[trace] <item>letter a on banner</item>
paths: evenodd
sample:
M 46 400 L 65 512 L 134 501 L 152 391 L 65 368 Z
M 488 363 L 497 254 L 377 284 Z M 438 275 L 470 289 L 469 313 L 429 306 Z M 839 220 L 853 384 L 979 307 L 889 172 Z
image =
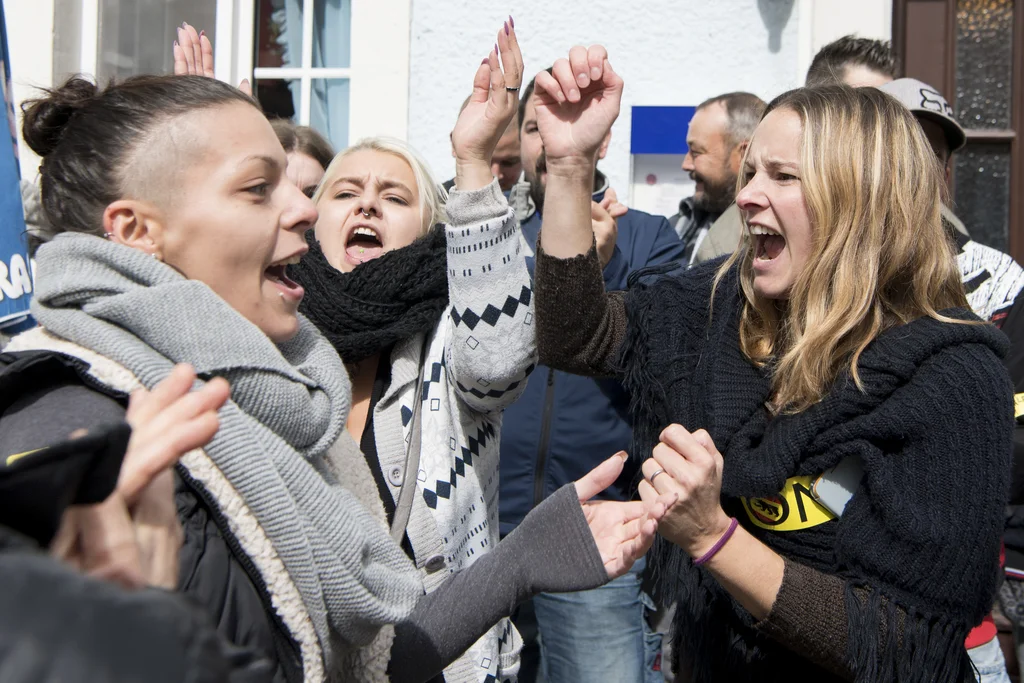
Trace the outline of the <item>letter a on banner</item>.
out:
M 16 125 L 13 103 L 13 93 L 3 0 L 0 0 L 0 58 L 2 65 L 0 89 L 2 89 L 4 114 L 8 127 L 6 136 L 0 129 L 0 276 L 0 328 L 9 333 L 12 326 L 22 327 L 27 322 L 33 285 L 27 266 L 29 259 L 20 187 Z

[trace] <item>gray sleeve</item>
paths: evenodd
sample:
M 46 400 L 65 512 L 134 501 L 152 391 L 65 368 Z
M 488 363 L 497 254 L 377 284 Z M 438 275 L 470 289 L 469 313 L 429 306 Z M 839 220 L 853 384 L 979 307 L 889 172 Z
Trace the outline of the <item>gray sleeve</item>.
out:
M 465 570 L 445 581 L 440 588 L 420 599 L 409 619 L 397 625 L 389 672 L 394 683 L 414 683 L 428 680 L 461 654 L 501 618 L 508 616 L 519 603 L 541 592 L 564 592 L 590 589 L 607 583 L 608 577 L 572 483 L 560 489 L 527 515 L 520 525 L 489 553 Z

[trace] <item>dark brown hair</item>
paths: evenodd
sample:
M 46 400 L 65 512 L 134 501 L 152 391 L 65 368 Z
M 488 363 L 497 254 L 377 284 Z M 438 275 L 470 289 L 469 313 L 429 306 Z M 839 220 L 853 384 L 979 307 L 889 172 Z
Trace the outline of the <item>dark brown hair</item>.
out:
M 271 124 L 285 151 L 304 154 L 314 159 L 325 169 L 329 166 L 335 154 L 332 146 L 320 133 L 311 127 L 297 125 L 286 119 L 272 119 Z
M 848 34 L 822 47 L 813 59 L 808 71 L 805 85 L 810 86 L 836 84 L 842 83 L 847 67 L 859 65 L 894 79 L 898 76 L 898 64 L 889 41 L 856 37 Z
M 42 207 L 52 234 L 40 236 L 44 240 L 60 232 L 71 231 L 102 235 L 102 214 L 108 205 L 124 196 L 125 185 L 124 168 L 131 154 L 144 144 L 157 126 L 173 118 L 207 108 L 238 102 L 260 109 L 254 100 L 237 89 L 214 79 L 200 76 L 136 76 L 101 88 L 81 76 L 73 76 L 61 86 L 46 91 L 43 97 L 25 102 L 22 106 L 24 117 L 22 129 L 24 140 L 42 159 L 40 174 Z

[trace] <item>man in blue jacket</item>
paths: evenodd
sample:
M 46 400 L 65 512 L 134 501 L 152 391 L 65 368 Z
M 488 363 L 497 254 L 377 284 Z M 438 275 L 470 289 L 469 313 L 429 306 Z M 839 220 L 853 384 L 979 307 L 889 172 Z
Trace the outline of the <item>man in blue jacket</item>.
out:
M 630 448 L 631 428 L 627 414 L 628 398 L 617 381 L 583 378 L 538 365 L 522 397 L 505 411 L 501 435 L 500 534 L 509 534 L 532 508 L 567 482 L 574 481 L 610 455 Z M 571 683 L 575 681 L 613 681 L 627 683 L 663 680 L 657 662 L 661 640 L 648 631 L 644 608 L 651 603 L 641 589 L 642 562 L 637 563 L 631 573 L 595 590 L 566 594 L 543 594 L 532 601 L 540 638 L 541 663 L 547 683 Z M 684 247 L 666 219 L 630 209 L 617 217 L 617 230 L 609 228 L 608 214 L 595 206 L 595 232 L 607 290 L 626 290 L 628 273 L 641 268 L 680 260 Z M 523 91 L 520 107 L 521 154 L 526 180 L 514 186 L 509 200 L 520 220 L 531 274 L 542 220 L 546 179 L 546 160 L 536 121 L 533 81 Z M 617 485 L 606 491 L 607 497 L 626 500 L 641 458 L 632 458 Z M 601 204 L 608 192 L 607 179 L 594 167 L 594 203 Z M 519 680 L 524 683 L 533 681 L 526 656 Z M 527 638 L 533 624 L 523 623 L 521 630 Z M 603 157 L 610 140 L 606 139 L 598 157 Z

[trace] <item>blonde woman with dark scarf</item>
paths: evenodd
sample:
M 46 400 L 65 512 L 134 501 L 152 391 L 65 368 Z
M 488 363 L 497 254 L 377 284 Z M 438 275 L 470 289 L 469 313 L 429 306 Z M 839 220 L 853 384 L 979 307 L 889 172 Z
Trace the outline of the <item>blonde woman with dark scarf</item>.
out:
M 27 106 L 24 138 L 41 157 L 42 207 L 57 236 L 37 250 L 37 283 L 32 313 L 42 326 L 13 340 L 11 350 L 43 349 L 60 352 L 87 364 L 91 391 L 78 408 L 104 420 L 124 414 L 119 398 L 130 389 L 155 386 L 179 361 L 192 364 L 201 383 L 219 375 L 231 382 L 231 398 L 219 412 L 220 427 L 207 447 L 187 453 L 177 470 L 176 501 L 184 533 L 178 588 L 206 608 L 224 637 L 265 661 L 275 681 L 367 680 L 424 681 L 436 675 L 521 600 L 538 591 L 586 589 L 621 574 L 647 547 L 670 495 L 656 505 L 583 503 L 621 472 L 622 458 L 615 456 L 540 509 L 526 529 L 428 595 L 418 570 L 362 500 L 377 500 L 373 480 L 343 435 L 353 398 L 347 372 L 331 346 L 297 310 L 304 292 L 286 272 L 308 249 L 304 234 L 317 220 L 316 208 L 286 176 L 286 155 L 268 122 L 248 96 L 211 78 L 139 77 L 101 89 L 77 77 Z M 489 106 L 498 115 L 471 125 L 483 127 L 481 154 L 497 138 L 514 109 L 500 64 L 492 57 L 476 76 L 487 84 Z M 44 392 L 19 417 L 29 420 L 61 397 Z M 37 419 L 40 447 L 66 435 Z M 479 222 L 449 226 L 449 232 L 480 230 Z M 482 179 L 485 162 L 466 171 Z
M 678 668 L 692 681 L 974 681 L 963 639 L 990 610 L 997 585 L 1001 534 L 1010 473 L 1013 418 L 1011 386 L 1000 359 L 1009 346 L 1002 334 L 970 313 L 941 214 L 944 184 L 930 146 L 913 116 L 895 99 L 873 88 L 823 87 L 790 91 L 770 102 L 748 148 L 737 198 L 747 231 L 734 255 L 679 273 L 641 278 L 628 293 L 605 294 L 590 226 L 589 181 L 582 172 L 617 114 L 622 86 L 602 47 L 578 48 L 537 78 L 538 124 L 548 158 L 548 203 L 536 268 L 538 343 L 543 363 L 590 375 L 621 375 L 631 393 L 636 454 L 645 458 L 640 497 L 673 494 L 679 497 L 659 526 L 660 539 L 653 558 L 664 597 L 677 603 L 673 635 Z

